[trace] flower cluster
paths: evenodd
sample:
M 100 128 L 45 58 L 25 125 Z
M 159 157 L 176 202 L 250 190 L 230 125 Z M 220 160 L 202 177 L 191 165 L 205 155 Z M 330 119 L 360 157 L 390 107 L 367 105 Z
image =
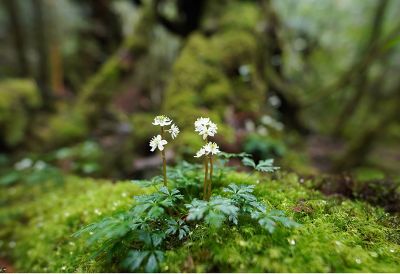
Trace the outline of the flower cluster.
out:
M 169 117 L 162 115 L 155 117 L 153 123 L 151 124 L 162 127 L 161 128 L 161 136 L 160 134 L 156 136 L 153 137 L 150 142 L 151 151 L 153 152 L 153 151 L 158 148 L 161 152 L 162 151 L 164 150 L 164 146 L 168 143 L 167 141 L 163 139 L 164 127 L 169 126 L 171 125 L 170 129 L 164 130 L 169 133 L 174 140 L 178 135 L 180 131 L 179 130 L 179 129 L 173 122 Z
M 206 156 L 211 155 L 216 155 L 220 153 L 219 146 L 214 142 L 209 142 L 203 146 L 196 154 L 194 157 L 198 158 L 203 156 L 206 155 Z
M 158 125 L 164 127 L 162 126 L 167 126 L 171 125 L 172 121 L 169 117 L 163 115 L 159 115 L 154 118 L 154 120 L 152 124 L 154 125 Z
M 205 140 L 206 140 L 208 136 L 214 136 L 217 132 L 217 125 L 210 120 L 209 118 L 205 118 L 201 117 L 196 120 L 194 126 L 195 124 L 195 131 L 204 138 L 202 139 Z

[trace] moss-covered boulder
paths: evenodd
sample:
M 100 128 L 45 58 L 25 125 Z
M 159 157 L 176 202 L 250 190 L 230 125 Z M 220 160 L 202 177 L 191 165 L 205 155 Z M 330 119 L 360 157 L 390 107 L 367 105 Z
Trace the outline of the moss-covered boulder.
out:
M 12 147 L 16 146 L 22 142 L 25 134 L 28 129 L 31 116 L 31 111 L 40 107 L 41 103 L 40 95 L 37 87 L 34 81 L 30 79 L 8 79 L 0 82 L 0 141 L 6 145 Z
M 398 218 L 387 214 L 383 209 L 374 207 L 362 202 L 355 202 L 345 199 L 340 200 L 327 197 L 303 185 L 295 174 L 278 174 L 274 180 L 269 176 L 250 176 L 244 173 L 228 173 L 217 184 L 216 189 L 231 182 L 238 184 L 255 184 L 255 194 L 264 202 L 273 207 L 284 211 L 291 217 L 302 224 L 300 228 L 289 230 L 279 226 L 272 235 L 249 222 L 240 222 L 238 226 L 226 225 L 217 230 L 211 230 L 205 226 L 194 227 L 188 239 L 170 248 L 160 269 L 162 271 L 182 272 L 186 271 L 273 272 L 400 272 L 400 234 L 398 230 Z M 83 226 L 130 208 L 132 201 L 132 196 L 153 191 L 154 188 L 144 188 L 129 182 L 120 182 L 113 184 L 108 181 L 98 181 L 67 176 L 64 184 L 55 184 L 51 182 L 27 186 L 23 185 L 1 188 L 0 206 L 0 236 L 1 256 L 13 262 L 16 269 L 20 271 L 60 272 L 113 271 L 122 271 L 119 261 L 109 261 L 103 257 L 95 259 L 90 257 L 83 238 L 75 238 L 70 236 Z
M 201 32 L 193 33 L 188 39 L 174 65 L 172 75 L 166 90 L 165 97 L 164 111 L 173 117 L 182 128 L 192 129 L 194 120 L 201 116 L 208 116 L 219 125 L 226 124 L 221 121 L 230 121 L 234 113 L 243 112 L 255 114 L 259 112 L 263 106 L 265 87 L 259 65 L 259 57 L 260 50 L 257 23 L 261 15 L 254 4 L 232 1 L 221 11 L 215 32 L 210 35 L 206 35 Z M 201 142 L 193 133 L 185 133 L 180 139 L 182 143 L 199 146 Z M 221 127 L 219 133 L 228 141 L 232 141 L 232 128 L 225 126 Z M 242 13 L 252 16 L 232 16 L 232 11 L 238 10 Z M 234 108 L 228 110 L 228 105 Z M 203 24 L 207 25 L 207 19 Z

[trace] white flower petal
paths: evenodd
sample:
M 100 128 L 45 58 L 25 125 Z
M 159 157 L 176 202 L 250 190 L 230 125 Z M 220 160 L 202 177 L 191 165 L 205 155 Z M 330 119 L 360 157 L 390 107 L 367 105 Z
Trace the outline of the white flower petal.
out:
M 164 144 L 165 146 L 168 142 L 167 141 L 162 139 L 161 135 L 157 135 L 152 138 L 150 142 L 151 150 L 149 150 L 153 152 L 157 147 L 161 152 L 164 148 Z

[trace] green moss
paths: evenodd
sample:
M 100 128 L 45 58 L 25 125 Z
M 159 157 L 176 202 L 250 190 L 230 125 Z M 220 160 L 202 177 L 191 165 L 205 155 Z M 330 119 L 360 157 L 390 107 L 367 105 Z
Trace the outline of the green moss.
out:
M 4 140 L 5 144 L 11 146 L 15 146 L 21 143 L 29 126 L 29 112 L 40 107 L 41 103 L 40 95 L 34 81 L 29 79 L 7 79 L 0 82 L 0 139 Z
M 267 176 L 250 176 L 244 173 L 228 173 L 219 185 L 234 182 L 238 184 L 256 183 L 256 194 L 266 203 L 285 212 L 301 224 L 300 228 L 293 230 L 279 228 L 272 236 L 246 220 L 239 220 L 239 227 L 227 226 L 217 231 L 211 231 L 202 225 L 193 230 L 188 240 L 175 249 L 168 251 L 161 270 L 174 272 L 193 271 L 292 272 L 396 272 L 400 271 L 400 235 L 392 217 L 379 208 L 372 207 L 365 203 L 346 200 L 337 200 L 323 196 L 320 192 L 308 189 L 299 183 L 299 178 L 294 174 L 278 174 L 274 180 Z M 105 181 L 67 177 L 64 185 L 55 185 L 50 182 L 39 185 L 2 188 L 0 200 L 0 232 L 1 256 L 8 256 L 19 271 L 71 272 L 119 271 L 118 262 L 110 263 L 105 260 L 95 261 L 87 256 L 87 250 L 82 239 L 70 237 L 82 226 L 130 207 L 133 196 L 150 190 L 140 188 L 132 183 L 122 182 L 115 184 Z
M 21 271 L 38 272 L 45 272 L 100 271 L 102 267 L 85 256 L 85 243 L 81 240 L 70 236 L 83 225 L 126 208 L 131 204 L 132 196 L 146 191 L 130 183 L 121 183 L 114 185 L 109 182 L 69 177 L 64 185 L 55 185 L 50 182 L 44 185 L 39 185 L 28 187 L 26 185 L 10 188 L 6 191 L 6 196 L 1 198 L 1 204 L 8 204 L 7 208 L 1 208 L 0 213 L 1 225 L 0 234 L 2 246 L 2 256 L 11 255 L 14 260 L 14 266 Z M 19 204 L 11 202 L 17 200 Z
M 372 207 L 364 203 L 345 200 L 341 202 L 324 197 L 318 192 L 304 189 L 298 182 L 297 176 L 290 174 L 275 180 L 261 180 L 256 189 L 257 193 L 268 203 L 277 208 L 287 212 L 299 222 L 303 224 L 299 229 L 292 231 L 281 229 L 270 235 L 247 223 L 243 220 L 239 227 L 226 227 L 221 231 L 211 233 L 204 229 L 195 230 L 190 240 L 177 250 L 169 251 L 163 270 L 174 272 L 188 271 L 193 272 L 330 272 L 398 272 L 400 268 L 398 264 L 400 247 L 400 237 L 395 224 L 384 224 L 383 220 L 388 218 L 388 214 L 381 209 Z M 232 174 L 228 181 L 242 182 L 242 176 Z
M 356 169 L 355 169 L 353 173 L 356 180 L 362 182 L 370 180 L 381 180 L 385 179 L 385 174 L 381 171 L 377 169 L 373 168 L 364 167 L 360 167 Z
M 250 1 L 246 2 L 236 2 L 232 1 L 229 6 L 230 7 L 223 10 L 225 11 L 219 23 L 219 26 L 224 29 L 231 30 L 239 30 L 237 29 L 254 31 L 255 28 L 259 22 L 261 18 L 259 7 L 255 5 Z M 240 16 L 237 15 L 240 14 Z
M 48 132 L 49 134 L 46 139 L 49 140 L 54 140 L 57 144 L 61 144 L 68 143 L 75 140 L 79 140 L 83 136 L 87 134 L 88 130 L 88 126 L 85 119 L 84 113 L 78 111 L 72 112 L 63 111 L 60 115 L 50 117 L 49 124 Z M 47 131 L 43 131 L 43 135 L 47 133 Z

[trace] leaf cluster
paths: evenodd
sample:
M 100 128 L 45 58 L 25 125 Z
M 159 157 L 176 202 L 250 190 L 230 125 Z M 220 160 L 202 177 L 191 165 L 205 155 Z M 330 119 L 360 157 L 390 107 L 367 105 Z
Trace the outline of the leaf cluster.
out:
M 182 241 L 189 233 L 189 227 L 179 217 L 178 207 L 184 196 L 176 189 L 169 190 L 166 186 L 161 186 L 156 193 L 135 196 L 135 203 L 131 209 L 112 217 L 105 218 L 96 223 L 91 224 L 77 232 L 73 236 L 78 237 L 84 234 L 88 234 L 87 245 L 96 247 L 92 257 L 98 257 L 103 254 L 113 259 L 113 251 L 119 248 L 122 250 L 121 243 L 126 243 L 126 250 L 121 266 L 130 271 L 134 271 L 142 269 L 148 272 L 153 272 L 158 270 L 159 264 L 163 261 L 165 246 L 165 242 L 168 238 L 175 237 Z
M 271 173 L 280 169 L 280 168 L 273 165 L 274 161 L 273 159 L 261 160 L 256 164 L 253 159 L 252 159 L 248 157 L 244 157 L 242 160 L 242 163 L 246 166 L 252 167 L 253 168 L 258 171 L 262 172 Z
M 257 221 L 259 225 L 270 233 L 273 233 L 276 227 L 279 223 L 288 228 L 297 227 L 299 224 L 285 216 L 283 211 L 273 209 L 269 209 L 266 205 L 259 201 L 253 193 L 254 189 L 254 185 L 237 185 L 232 183 L 227 187 L 222 189 L 226 196 L 227 197 L 216 196 L 212 196 L 210 201 L 205 201 L 196 199 L 186 206 L 189 210 L 187 218 L 188 221 L 196 221 L 203 220 L 208 225 L 213 228 L 221 227 L 224 222 L 228 221 L 236 225 L 238 225 L 239 218 L 246 215 Z

